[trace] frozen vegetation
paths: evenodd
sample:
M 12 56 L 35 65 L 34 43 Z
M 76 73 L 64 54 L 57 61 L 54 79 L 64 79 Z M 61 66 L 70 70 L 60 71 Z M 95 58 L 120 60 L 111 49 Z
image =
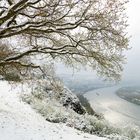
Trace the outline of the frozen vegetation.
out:
M 34 110 L 27 104 L 23 102 L 20 100 L 21 90 L 22 85 L 18 88 L 11 88 L 7 82 L 0 81 L 0 140 L 106 140 L 106 138 L 101 138 L 94 135 L 89 135 L 91 134 L 81 132 L 70 127 L 67 127 L 65 124 L 61 123 L 52 123 L 47 121 L 38 113 Z M 29 93 L 31 91 L 29 90 L 24 88 L 24 91 L 21 92 L 24 92 Z M 52 103 L 51 102 L 50 106 L 54 104 Z M 39 106 L 39 101 L 38 104 Z
M 7 82 L 1 81 L 0 84 L 0 138 L 3 140 L 46 140 L 69 140 L 67 139 L 74 140 L 108 140 L 140 140 L 140 134 L 137 128 L 132 129 L 130 128 L 119 129 L 112 126 L 106 121 L 101 117 L 96 116 L 88 114 L 86 109 L 81 104 L 77 96 L 72 93 L 68 88 L 64 87 L 60 81 L 55 81 L 55 83 L 41 80 L 34 84 L 30 89 L 31 85 L 28 86 L 24 85 L 19 85 L 15 88 L 11 88 Z M 21 87 L 24 89 L 21 92 Z

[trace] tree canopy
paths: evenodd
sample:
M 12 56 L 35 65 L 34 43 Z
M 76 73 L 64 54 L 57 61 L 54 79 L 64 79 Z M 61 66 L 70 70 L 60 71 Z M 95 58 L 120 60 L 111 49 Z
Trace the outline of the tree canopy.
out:
M 73 66 L 81 64 L 84 66 L 88 65 L 97 71 L 101 76 L 105 76 L 111 79 L 120 79 L 121 71 L 123 70 L 122 65 L 124 61 L 124 57 L 123 52 L 128 49 L 128 39 L 126 30 L 127 24 L 127 18 L 125 12 L 125 6 L 126 0 L 1 0 L 0 3 L 0 75 L 4 75 L 12 71 L 19 73 L 21 76 L 24 72 L 25 76 L 29 72 L 34 71 L 34 69 L 38 69 L 42 70 L 43 65 L 52 61 L 61 61 L 68 65 Z

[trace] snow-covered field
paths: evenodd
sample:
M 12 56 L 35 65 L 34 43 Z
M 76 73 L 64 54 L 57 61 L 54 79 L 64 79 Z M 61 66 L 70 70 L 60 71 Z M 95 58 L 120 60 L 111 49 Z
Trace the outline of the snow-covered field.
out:
M 39 114 L 34 111 L 30 106 L 23 102 L 22 102 L 20 98 L 19 97 L 21 93 L 22 95 L 21 89 L 16 88 L 14 89 L 9 86 L 7 82 L 3 81 L 0 81 L 0 140 L 108 140 L 105 138 L 101 138 L 94 135 L 87 134 L 69 127 L 65 126 L 65 124 L 57 123 L 51 123 L 47 121 Z

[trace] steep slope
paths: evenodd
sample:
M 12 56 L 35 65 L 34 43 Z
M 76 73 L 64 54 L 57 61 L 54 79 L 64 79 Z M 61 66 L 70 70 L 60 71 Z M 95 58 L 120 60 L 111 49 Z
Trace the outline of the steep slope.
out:
M 4 81 L 0 81 L 0 140 L 75 140 L 106 140 L 106 138 L 102 138 L 92 135 L 84 133 L 83 133 L 72 128 L 68 127 L 63 124 L 55 123 L 51 123 L 45 120 L 41 115 L 37 113 L 28 105 L 20 100 L 19 96 L 21 93 L 21 90 L 17 89 L 19 88 L 11 89 L 11 88 L 8 84 L 8 83 Z M 20 92 L 20 94 L 19 94 L 19 90 Z

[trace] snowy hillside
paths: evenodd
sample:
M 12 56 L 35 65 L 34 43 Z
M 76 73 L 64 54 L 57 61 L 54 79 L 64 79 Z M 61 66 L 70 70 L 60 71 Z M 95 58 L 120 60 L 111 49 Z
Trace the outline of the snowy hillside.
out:
M 106 140 L 106 138 L 101 138 L 94 135 L 91 135 L 86 133 L 82 133 L 82 132 L 66 126 L 63 124 L 55 123 L 51 123 L 45 120 L 41 115 L 37 113 L 27 104 L 21 101 L 19 97 L 20 94 L 17 92 L 22 91 L 15 88 L 16 89 L 11 89 L 7 82 L 1 81 L 0 82 L 0 140 L 75 140 Z

